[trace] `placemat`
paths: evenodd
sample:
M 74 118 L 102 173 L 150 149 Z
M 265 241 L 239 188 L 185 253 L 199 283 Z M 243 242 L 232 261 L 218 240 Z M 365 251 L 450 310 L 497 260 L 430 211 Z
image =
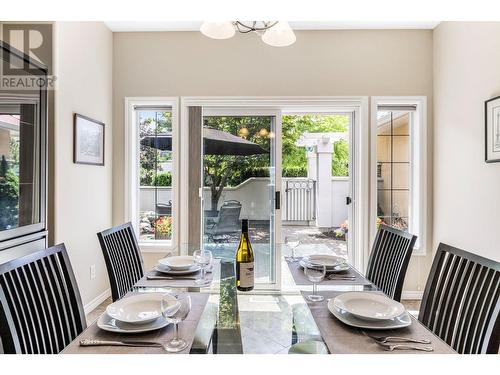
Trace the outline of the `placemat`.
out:
M 350 267 L 349 270 L 339 273 L 335 273 L 335 275 L 344 276 L 355 276 L 355 280 L 329 280 L 325 278 L 319 285 L 370 285 L 371 283 L 352 267 Z M 313 285 L 307 278 L 304 274 L 303 268 L 299 265 L 299 261 L 292 262 L 286 261 L 287 264 L 296 285 Z
M 83 339 L 89 339 L 119 341 L 131 340 L 138 341 L 154 341 L 164 343 L 173 338 L 173 325 L 171 324 L 159 330 L 149 332 L 132 334 L 120 334 L 101 330 L 97 325 L 97 321 L 93 323 L 74 340 L 63 350 L 62 354 L 171 354 L 160 347 L 133 347 L 111 346 L 103 346 L 81 347 L 78 342 Z M 192 346 L 194 340 L 197 327 L 210 295 L 207 293 L 189 293 L 191 297 L 192 307 L 190 312 L 184 321 L 178 324 L 179 336 L 188 343 L 188 347 L 179 354 L 188 354 Z
M 204 288 L 209 287 L 213 280 L 213 272 L 205 272 L 205 278 L 207 282 L 203 284 L 197 284 L 194 279 L 183 279 L 183 277 L 195 278 L 199 278 L 201 274 L 201 271 L 191 274 L 185 275 L 181 275 L 178 277 L 172 275 L 166 274 L 154 270 L 150 270 L 133 286 L 137 287 L 166 288 L 185 288 L 200 287 Z M 174 278 L 171 280 L 162 279 L 160 280 L 148 280 L 147 278 L 148 274 L 150 276 L 170 277 Z M 220 260 L 217 259 L 213 261 L 212 271 L 216 267 L 220 261 Z
M 311 292 L 301 292 L 309 308 L 325 343 L 332 354 L 375 354 L 379 353 L 388 354 L 392 353 L 405 354 L 456 354 L 454 350 L 412 316 L 412 324 L 406 328 L 387 330 L 371 330 L 369 333 L 375 336 L 399 336 L 423 339 L 427 339 L 431 341 L 431 345 L 424 345 L 434 347 L 434 352 L 426 352 L 414 350 L 396 350 L 391 352 L 386 350 L 374 342 L 374 340 L 362 334 L 361 329 L 349 326 L 341 322 L 331 314 L 327 307 L 328 299 L 332 298 L 344 292 L 334 291 L 326 291 L 317 293 L 324 296 L 324 301 L 312 303 L 306 300 L 305 296 Z

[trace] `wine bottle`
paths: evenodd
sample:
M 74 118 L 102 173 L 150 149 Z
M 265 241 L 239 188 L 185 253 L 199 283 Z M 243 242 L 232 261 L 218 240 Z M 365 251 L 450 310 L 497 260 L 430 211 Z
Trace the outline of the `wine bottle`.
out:
M 248 219 L 242 219 L 242 231 L 238 248 L 236 252 L 236 286 L 239 291 L 251 291 L 254 287 L 254 256 L 248 233 Z

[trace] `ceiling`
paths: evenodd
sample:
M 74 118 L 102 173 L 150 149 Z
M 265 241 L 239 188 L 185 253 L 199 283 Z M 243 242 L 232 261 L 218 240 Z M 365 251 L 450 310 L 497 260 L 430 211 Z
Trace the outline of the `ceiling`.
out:
M 432 21 L 388 22 L 348 22 L 326 21 L 289 21 L 290 26 L 295 30 L 326 30 L 349 29 L 434 29 L 440 22 Z M 200 21 L 110 21 L 105 24 L 114 32 L 138 32 L 185 31 L 198 31 L 202 22 Z

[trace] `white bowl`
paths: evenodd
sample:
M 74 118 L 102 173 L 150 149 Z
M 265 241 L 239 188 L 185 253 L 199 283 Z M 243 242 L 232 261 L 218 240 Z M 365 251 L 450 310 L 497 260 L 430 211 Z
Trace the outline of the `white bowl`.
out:
M 173 256 L 165 258 L 159 260 L 159 264 L 166 266 L 173 270 L 187 270 L 193 266 L 195 264 L 193 256 Z
M 335 297 L 332 304 L 337 308 L 348 312 L 353 315 L 362 319 L 375 321 L 392 319 L 404 313 L 405 309 L 402 304 L 389 298 L 383 294 L 367 292 L 347 292 Z
M 152 322 L 162 315 L 161 305 L 162 298 L 168 300 L 167 310 L 178 308 L 179 303 L 175 297 L 164 293 L 143 293 L 123 298 L 107 306 L 106 312 L 110 317 L 122 322 L 133 324 L 144 324 Z

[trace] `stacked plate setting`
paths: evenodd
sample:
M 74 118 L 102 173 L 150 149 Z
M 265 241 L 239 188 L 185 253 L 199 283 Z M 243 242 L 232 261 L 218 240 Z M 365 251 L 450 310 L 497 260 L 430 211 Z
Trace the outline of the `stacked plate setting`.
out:
M 193 256 L 173 256 L 165 258 L 159 260 L 155 270 L 161 273 L 174 276 L 177 275 L 185 275 L 194 273 L 200 271 L 201 266 L 195 263 Z
M 146 293 L 122 298 L 107 307 L 105 314 L 102 314 L 97 323 L 98 327 L 107 331 L 122 333 L 134 333 L 145 332 L 163 328 L 170 322 L 163 318 L 161 310 L 161 300 L 170 299 L 166 309 L 173 309 L 178 307 L 178 303 L 175 297 L 166 295 L 163 293 Z M 176 275 L 185 275 L 197 272 L 201 269 L 199 265 L 195 264 L 193 256 L 173 256 L 159 260 L 156 271 L 173 276 Z
M 383 294 L 371 292 L 350 292 L 341 294 L 336 297 L 331 299 L 328 303 L 328 309 L 337 319 L 346 324 L 358 328 L 379 330 L 403 328 L 408 326 L 412 323 L 410 316 L 402 304 L 389 298 Z
M 121 333 L 133 333 L 146 332 L 162 328 L 170 323 L 162 316 L 162 310 L 161 301 L 168 301 L 167 305 L 163 308 L 175 310 L 179 307 L 179 303 L 175 297 L 164 293 L 145 293 L 125 297 L 109 305 L 106 309 L 106 313 L 101 315 L 97 323 L 98 327 L 107 331 Z
M 344 258 L 338 256 L 330 255 L 309 255 L 311 256 L 306 256 L 299 260 L 299 266 L 304 267 L 306 263 L 319 264 L 324 264 L 326 267 L 326 273 L 335 273 L 347 271 L 350 267 L 346 262 Z

